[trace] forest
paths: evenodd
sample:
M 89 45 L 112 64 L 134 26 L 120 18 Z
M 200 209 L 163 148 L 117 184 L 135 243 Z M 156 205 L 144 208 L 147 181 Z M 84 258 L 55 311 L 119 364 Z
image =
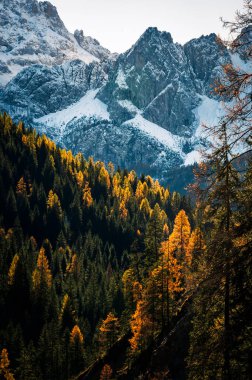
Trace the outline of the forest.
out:
M 135 172 L 105 164 L 61 148 L 44 135 L 40 135 L 21 121 L 16 124 L 7 113 L 0 114 L 0 380 L 133 379 L 248 380 L 252 373 L 251 300 L 252 278 L 251 273 L 252 223 L 251 90 L 252 74 L 241 71 L 229 64 L 224 67 L 223 77 L 216 84 L 215 92 L 226 101 L 226 113 L 215 127 L 205 127 L 212 137 L 212 143 L 203 160 L 194 171 L 195 181 L 187 187 L 186 196 L 170 190 L 148 175 L 137 176 Z M 251 20 L 251 2 L 247 0 L 247 13 L 238 13 L 235 23 L 225 23 L 234 32 L 239 32 L 240 37 L 232 40 L 228 46 L 251 60 L 252 49 L 247 37 Z M 170 347 L 170 359 L 159 354 L 166 345 Z M 149 359 L 156 355 L 159 365 L 153 366 Z

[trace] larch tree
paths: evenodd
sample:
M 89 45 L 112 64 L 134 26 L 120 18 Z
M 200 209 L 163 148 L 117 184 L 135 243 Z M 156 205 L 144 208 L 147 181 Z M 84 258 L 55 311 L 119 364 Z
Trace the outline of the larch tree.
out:
M 70 334 L 70 373 L 73 374 L 77 374 L 83 367 L 84 369 L 84 346 L 83 348 L 84 339 L 83 335 L 78 325 L 74 325 Z
M 161 212 L 160 206 L 156 203 L 153 210 L 152 210 L 150 218 L 147 224 L 146 232 L 145 237 L 145 242 L 146 262 L 147 266 L 151 267 L 152 266 L 154 262 L 158 260 L 160 243 L 161 243 L 163 236 L 163 227 L 165 222 L 163 216 Z
M 14 377 L 9 367 L 10 365 L 10 361 L 8 356 L 8 352 L 6 348 L 3 348 L 0 355 L 0 377 L 6 380 L 14 380 Z
M 162 316 L 162 324 L 166 326 L 169 330 L 172 316 L 172 308 L 176 294 L 181 292 L 183 289 L 182 281 L 183 277 L 182 271 L 182 267 L 179 262 L 175 256 L 175 251 L 171 249 L 169 237 L 161 245 L 160 251 L 162 256 L 161 257 L 161 267 L 159 264 L 159 268 L 161 268 L 161 282 Z
M 132 334 L 132 338 L 129 339 L 130 345 L 133 352 L 138 352 L 146 346 L 149 341 L 151 337 L 152 327 L 151 317 L 148 315 L 148 311 L 144 300 L 139 300 L 136 305 L 136 309 L 131 319 L 130 324 Z
M 237 285 L 242 277 L 246 276 L 248 263 L 244 255 L 240 255 L 240 249 L 236 245 L 237 237 L 236 230 L 242 235 L 242 229 L 237 228 L 237 211 L 240 206 L 240 200 L 246 190 L 245 186 L 244 173 L 248 169 L 249 154 L 251 150 L 252 114 L 252 98 L 251 94 L 252 78 L 252 71 L 246 71 L 250 65 L 246 65 L 242 68 L 232 64 L 224 66 L 223 76 L 216 82 L 215 92 L 224 99 L 225 111 L 224 116 L 219 119 L 219 123 L 211 127 L 206 126 L 207 133 L 212 137 L 210 152 L 206 157 L 206 162 L 201 165 L 201 170 L 197 173 L 198 185 L 204 185 L 195 187 L 198 191 L 205 214 L 205 222 L 210 223 L 212 230 L 205 257 L 207 264 L 208 275 L 202 284 L 199 294 L 195 297 L 194 304 L 195 315 L 191 337 L 191 343 L 189 353 L 189 379 L 221 378 L 225 380 L 234 379 L 242 373 L 245 380 L 249 370 L 248 360 L 240 369 L 237 359 L 240 355 L 239 351 L 243 350 L 239 340 L 243 336 L 246 342 L 244 334 L 244 324 L 248 323 L 241 311 L 245 308 L 237 301 Z M 236 34 L 225 44 L 233 54 L 239 55 L 248 63 L 252 61 L 251 39 L 252 5 L 251 0 L 244 0 L 244 11 L 238 11 L 234 22 L 224 22 L 224 26 L 228 28 L 231 34 Z M 200 342 L 204 342 L 201 346 L 201 353 L 197 352 L 197 346 Z M 239 329 L 239 338 L 235 335 Z M 247 290 L 241 289 L 246 294 Z M 239 265 L 237 259 L 240 258 Z
M 180 264 L 185 265 L 186 265 L 186 254 L 190 236 L 191 232 L 191 228 L 190 225 L 189 220 L 184 210 L 180 210 L 176 217 L 175 218 L 173 230 L 169 238 L 170 250 L 174 252 L 175 256 Z
M 33 284 L 34 288 L 36 289 L 40 288 L 44 284 L 49 288 L 52 284 L 52 278 L 51 269 L 50 271 L 48 260 L 45 254 L 45 249 L 41 248 L 39 252 L 38 258 L 37 261 L 37 267 L 34 271 L 32 276 Z
M 119 331 L 119 322 L 117 317 L 111 312 L 110 312 L 102 323 L 99 329 L 100 332 L 99 336 L 100 346 L 102 351 L 106 351 L 107 349 L 113 345 L 118 337 Z

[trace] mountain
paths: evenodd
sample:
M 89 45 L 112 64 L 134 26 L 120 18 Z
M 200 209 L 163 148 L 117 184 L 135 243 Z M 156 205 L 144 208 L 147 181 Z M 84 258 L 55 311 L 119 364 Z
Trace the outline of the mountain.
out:
M 73 35 L 68 32 L 57 12 L 57 8 L 47 1 L 39 2 L 36 0 L 2 0 L 0 3 L 0 11 L 1 15 L 0 26 L 1 33 L 0 38 L 0 82 L 3 87 L 12 78 L 25 67 L 35 64 L 44 64 L 48 66 L 61 64 L 61 63 L 75 59 L 80 59 L 86 63 L 109 57 L 110 53 L 107 49 L 101 47 L 97 41 L 89 37 L 85 37 L 82 31 L 76 31 Z
M 42 2 L 21 0 L 15 1 L 3 2 L 0 10 L 5 21 L 1 23 L 1 76 L 0 109 L 8 111 L 15 119 L 22 118 L 39 131 L 45 133 L 62 146 L 76 153 L 80 151 L 86 156 L 91 155 L 100 160 L 136 170 L 138 174 L 142 172 L 148 173 L 166 183 L 172 169 L 191 164 L 200 160 L 199 150 L 208 144 L 200 124 L 214 124 L 223 113 L 222 105 L 214 92 L 214 82 L 222 72 L 222 65 L 233 62 L 236 66 L 248 68 L 249 64 L 241 60 L 238 54 L 232 54 L 218 42 L 215 33 L 192 40 L 183 46 L 174 42 L 169 32 L 162 32 L 153 27 L 147 29 L 131 49 L 120 55 L 112 54 L 91 37 L 84 36 L 83 32 L 77 30 L 73 35 L 68 32 L 59 17 L 56 8 L 47 2 Z

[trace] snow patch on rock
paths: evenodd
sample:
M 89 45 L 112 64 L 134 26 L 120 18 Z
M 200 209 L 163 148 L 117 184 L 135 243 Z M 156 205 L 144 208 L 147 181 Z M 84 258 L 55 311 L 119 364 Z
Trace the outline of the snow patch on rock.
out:
M 124 89 L 128 89 L 128 86 L 126 82 L 126 78 L 124 73 L 121 67 L 120 67 L 117 74 L 116 81 L 115 81 L 119 88 Z
M 139 114 L 138 114 L 132 119 L 127 121 L 122 125 L 130 125 L 144 132 L 153 138 L 154 138 L 167 147 L 173 151 L 179 153 L 183 155 L 181 148 L 181 137 L 174 135 L 170 132 L 161 127 L 156 124 L 149 121 Z
M 52 126 L 58 130 L 60 136 L 62 136 L 67 124 L 73 120 L 77 121 L 79 119 L 83 117 L 89 118 L 93 117 L 100 120 L 110 120 L 110 116 L 107 110 L 107 106 L 102 102 L 96 98 L 96 94 L 98 93 L 99 89 L 94 90 L 89 90 L 79 101 L 64 109 L 60 111 L 46 115 L 40 118 L 34 120 L 34 122 L 40 124 L 44 124 L 48 126 Z
M 184 166 L 193 165 L 195 163 L 200 163 L 198 162 L 202 161 L 202 156 L 200 152 L 196 150 L 193 150 L 193 151 L 187 154 L 184 161 Z

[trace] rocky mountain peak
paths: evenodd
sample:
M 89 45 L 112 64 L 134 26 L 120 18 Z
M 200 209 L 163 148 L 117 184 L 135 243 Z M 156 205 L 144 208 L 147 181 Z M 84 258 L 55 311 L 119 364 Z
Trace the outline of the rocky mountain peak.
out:
M 168 41 L 169 43 L 173 43 L 173 41 L 172 37 L 170 33 L 165 31 L 159 31 L 157 27 L 150 27 L 148 28 L 147 28 L 145 32 L 144 32 L 140 38 L 148 39 L 153 38 L 161 38 Z
M 1 16 L 0 21 L 0 87 L 4 86 L 19 72 L 26 67 L 35 64 L 40 64 L 48 66 L 56 65 L 60 65 L 67 61 L 79 59 L 88 64 L 92 62 L 106 59 L 110 56 L 110 52 L 99 44 L 97 40 L 87 37 L 80 31 L 73 35 L 68 31 L 59 16 L 56 7 L 47 1 L 39 2 L 36 0 L 0 0 L 0 7 Z
M 141 49 L 142 47 L 151 46 L 158 46 L 163 45 L 170 44 L 174 43 L 171 35 L 169 32 L 161 31 L 158 30 L 157 27 L 150 27 L 146 29 L 146 30 L 140 37 L 137 41 L 133 46 L 132 49 L 136 48 L 137 47 Z
M 107 59 L 111 54 L 109 50 L 105 48 L 100 45 L 99 41 L 89 36 L 85 36 L 83 30 L 78 30 L 78 29 L 74 31 L 74 36 L 80 47 L 88 51 L 92 54 L 100 59 Z
M 184 45 L 184 52 L 187 57 L 195 75 L 197 79 L 196 86 L 197 84 L 197 90 L 203 94 L 214 96 L 213 91 L 213 85 L 215 81 L 222 72 L 222 65 L 230 62 L 230 56 L 227 50 L 219 41 L 215 33 L 212 33 L 208 35 L 202 35 L 201 37 L 193 39 Z

